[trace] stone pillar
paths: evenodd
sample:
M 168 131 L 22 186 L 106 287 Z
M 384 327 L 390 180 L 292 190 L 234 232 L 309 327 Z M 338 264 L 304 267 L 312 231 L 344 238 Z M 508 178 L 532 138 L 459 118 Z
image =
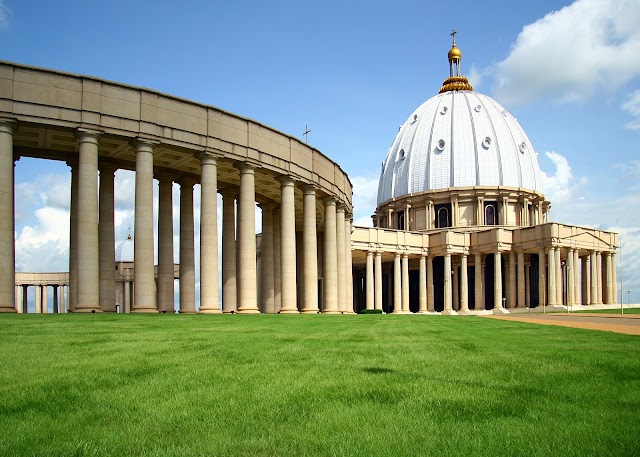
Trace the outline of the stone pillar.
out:
M 99 133 L 85 130 L 77 130 L 78 150 L 78 164 L 77 261 L 77 303 L 75 307 L 75 312 L 93 313 L 103 311 L 100 309 L 99 250 L 98 211 L 98 149 Z
M 115 270 L 114 266 L 115 258 L 114 208 L 114 174 L 116 170 L 116 166 L 109 164 L 104 164 L 99 167 L 100 171 L 99 190 L 99 257 L 100 261 L 99 268 L 99 299 L 100 307 L 103 312 L 116 312 L 115 291 Z
M 136 154 L 136 159 L 134 237 L 134 291 L 133 304 L 131 312 L 136 313 L 157 313 L 155 299 L 154 256 L 153 207 L 153 144 L 149 142 L 140 140 L 135 142 Z
M 237 221 L 238 225 L 237 256 L 237 279 L 238 313 L 259 313 L 257 306 L 257 283 L 255 229 L 255 167 L 247 162 L 237 165 L 240 172 L 240 194 L 238 202 L 238 212 Z
M 281 304 L 280 313 L 298 313 L 296 287 L 297 283 L 296 274 L 296 246 L 295 223 L 295 203 L 294 182 L 291 177 L 285 176 L 280 179 L 281 185 L 281 224 L 280 228 L 281 250 L 281 276 L 287 280 L 281 282 Z
M 596 268 L 597 290 L 597 304 L 603 304 L 603 298 L 602 275 L 602 257 L 600 252 L 596 252 Z
M 591 251 L 590 254 L 590 298 L 591 304 L 598 304 L 597 295 L 598 290 L 597 271 L 597 260 L 595 251 Z
M 216 314 L 220 313 L 218 282 L 218 233 L 217 210 L 217 159 L 213 156 L 205 153 L 200 155 L 201 173 L 201 200 L 200 223 L 200 302 L 199 313 Z
M 18 314 L 19 313 L 23 313 L 25 312 L 23 304 L 23 295 L 21 290 L 23 286 L 15 286 L 15 290 L 14 294 L 15 298 L 15 308 Z
M 553 306 L 557 304 L 556 281 L 557 276 L 555 267 L 556 263 L 555 258 L 556 260 L 556 249 L 553 247 L 551 247 L 548 252 L 548 300 L 547 305 Z M 544 258 L 543 254 L 540 258 Z
M 569 248 L 567 256 L 567 261 L 566 265 L 567 271 L 566 277 L 567 279 L 566 283 L 567 297 L 567 301 L 566 306 L 573 305 L 575 300 L 574 295 L 574 273 L 574 250 Z
M 42 313 L 42 293 L 41 286 L 39 285 L 34 285 L 35 297 L 34 309 L 34 313 L 38 314 Z
M 15 128 L 15 121 L 0 118 L 0 213 L 3 217 L 0 217 L 0 312 L 16 312 L 15 301 L 15 222 L 14 199 L 14 167 L 13 136 Z
M 43 285 L 41 286 L 42 300 L 42 312 L 43 314 L 47 314 L 49 313 L 48 302 L 48 287 L 47 285 Z
M 157 304 L 159 312 L 171 313 L 175 313 L 174 296 L 174 262 L 173 239 L 173 211 L 172 188 L 173 182 L 170 176 L 161 174 L 156 176 L 159 182 L 158 228 L 158 267 L 157 290 Z
M 124 306 L 123 313 L 130 313 L 131 311 L 131 282 L 127 279 L 125 279 L 124 284 Z
M 271 314 L 275 313 L 274 298 L 274 254 L 273 243 L 274 239 L 273 226 L 273 206 L 270 204 L 261 204 L 262 214 L 261 256 L 261 293 L 260 295 L 262 303 L 260 307 L 262 312 Z
M 461 255 L 460 278 L 460 310 L 464 313 L 469 312 L 468 297 L 468 274 L 467 267 L 468 262 L 466 253 Z
M 277 314 L 281 308 L 281 292 L 282 288 L 281 261 L 281 240 L 280 236 L 281 230 L 281 223 L 280 208 L 277 208 L 272 211 L 274 236 L 273 240 L 274 258 L 274 309 Z
M 316 190 L 314 186 L 310 185 L 304 187 L 303 192 L 303 293 L 304 301 L 302 311 L 304 313 L 319 313 L 318 296 L 318 269 L 317 246 L 316 213 Z
M 345 216 L 345 209 L 343 203 L 336 206 L 336 224 L 337 232 L 336 236 L 337 252 L 337 275 L 338 279 L 337 283 L 338 303 L 338 309 L 343 312 L 346 311 L 346 255 L 345 234 L 344 230 Z
M 373 258 L 374 256 L 372 251 L 368 251 L 366 258 L 366 292 L 365 296 L 366 304 L 366 309 L 369 310 L 374 309 L 374 291 L 375 287 L 374 285 Z
M 71 181 L 70 204 L 70 220 L 69 243 L 69 311 L 74 313 L 77 300 L 77 238 L 78 208 L 77 204 L 78 200 L 78 166 L 76 161 L 71 161 L 67 164 L 71 167 Z
M 426 262 L 426 257 L 423 255 L 421 255 L 419 261 L 419 312 L 423 313 L 427 312 L 427 285 Z
M 612 271 L 611 252 L 606 252 L 605 255 L 606 270 L 605 273 L 606 274 L 605 279 L 605 289 L 606 293 L 605 298 L 605 304 L 613 304 L 613 289 L 612 285 L 613 277 Z
M 433 255 L 428 255 L 427 258 L 427 308 L 428 312 L 434 312 L 434 298 L 433 275 Z
M 354 313 L 353 300 L 353 276 L 352 255 L 351 230 L 352 228 L 351 215 L 345 213 L 345 258 L 346 264 L 345 268 L 346 286 L 346 309 L 348 313 Z
M 582 264 L 582 304 L 587 305 L 591 304 L 591 281 L 590 274 L 591 266 L 590 255 L 588 254 L 583 257 Z
M 323 313 L 339 313 L 338 304 L 338 293 L 337 284 L 338 280 L 337 271 L 336 208 L 336 200 L 332 197 L 325 198 L 325 220 L 324 247 L 323 252 L 324 302 Z
M 521 308 L 526 306 L 526 296 L 527 298 L 526 289 L 525 269 L 524 254 L 522 250 L 519 250 L 517 254 L 517 300 L 516 307 Z
M 616 262 L 616 253 L 612 251 L 611 255 L 612 277 L 612 303 L 617 305 L 618 301 L 617 299 L 618 295 L 617 279 Z
M 193 196 L 193 188 L 195 181 L 190 178 L 185 178 L 179 182 L 180 186 L 180 231 L 179 254 L 180 271 L 179 275 L 180 279 L 179 296 L 179 313 L 184 314 L 192 314 L 196 312 L 195 305 L 195 260 L 194 237 L 194 219 Z
M 556 279 L 556 304 L 561 305 L 563 304 L 563 283 L 561 263 L 561 248 L 557 247 L 555 251 L 555 263 L 554 267 L 556 276 L 555 281 Z
M 503 310 L 502 301 L 502 271 L 501 252 L 499 251 L 494 254 L 494 312 Z
M 579 250 L 575 248 L 574 253 L 574 273 L 573 277 L 574 281 L 573 283 L 574 291 L 574 305 L 581 303 L 581 298 L 580 275 L 581 267 L 579 255 Z
M 222 275 L 222 307 L 224 313 L 236 312 L 236 247 L 235 224 L 235 217 L 234 196 L 233 192 L 227 190 L 221 192 L 223 198 L 222 243 L 222 260 L 223 264 Z
M 394 274 L 394 281 L 393 285 L 394 293 L 394 303 L 393 304 L 394 308 L 393 313 L 396 314 L 402 314 L 402 293 L 401 288 L 402 284 L 401 275 L 401 258 L 399 253 L 395 253 L 394 260 L 393 270 Z
M 410 313 L 409 300 L 409 258 L 407 254 L 402 255 L 402 313 Z
M 475 303 L 474 310 L 482 310 L 485 308 L 484 303 L 483 291 L 482 276 L 482 253 L 476 253 L 474 257 L 474 285 Z
M 382 310 L 382 271 L 381 252 L 376 252 L 375 255 L 374 273 L 375 277 L 375 281 L 374 308 Z
M 516 254 L 514 251 L 510 251 L 509 258 L 509 272 L 508 297 L 507 304 L 508 308 L 513 308 L 517 307 L 516 276 Z
M 452 314 L 452 275 L 451 254 L 446 253 L 444 257 L 444 314 Z

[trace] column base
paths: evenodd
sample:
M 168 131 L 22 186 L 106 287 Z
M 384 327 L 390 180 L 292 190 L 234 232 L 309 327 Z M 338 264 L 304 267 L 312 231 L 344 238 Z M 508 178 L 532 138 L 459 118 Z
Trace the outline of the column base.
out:
M 441 315 L 458 315 L 458 312 L 452 309 L 453 310 L 446 310 L 446 309 L 441 312 Z
M 235 312 L 238 314 L 260 314 L 260 313 L 259 309 L 255 308 L 256 309 L 239 309 Z
M 153 307 L 135 307 L 131 309 L 130 313 L 140 314 L 145 313 L 149 314 L 153 313 L 157 314 L 158 312 L 157 308 Z M 77 308 L 75 312 L 78 312 Z
M 302 314 L 316 314 L 320 313 L 320 310 L 317 308 L 303 308 L 301 311 Z
M 509 310 L 508 310 L 504 308 L 495 308 L 492 310 L 492 314 L 495 315 L 505 315 L 510 314 Z
M 81 307 L 77 305 L 74 311 L 76 313 L 103 313 L 103 311 L 98 307 L 99 308 L 91 307 Z
M 222 314 L 222 310 L 221 312 L 219 308 L 202 308 L 202 307 L 198 310 L 198 314 Z
M 298 314 L 300 313 L 298 309 L 296 308 L 292 309 L 281 309 L 279 312 L 279 314 Z
M 321 313 L 324 314 L 342 314 L 342 312 L 338 310 L 325 310 Z
M 460 309 L 462 310 L 458 311 L 458 314 L 463 315 L 467 315 L 471 314 L 471 311 L 467 308 L 465 309 Z
M 7 306 L 0 306 L 0 313 L 17 313 L 17 309 L 15 307 Z

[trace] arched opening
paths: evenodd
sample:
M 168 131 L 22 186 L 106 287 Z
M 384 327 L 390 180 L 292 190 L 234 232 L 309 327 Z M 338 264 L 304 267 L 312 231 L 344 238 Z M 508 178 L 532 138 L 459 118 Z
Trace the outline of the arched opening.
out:
M 434 311 L 439 312 L 444 310 L 444 256 L 438 256 L 433 259 L 433 275 L 434 307 Z
M 485 214 L 485 225 L 498 225 L 499 223 L 498 219 L 497 206 L 497 202 L 485 202 L 484 210 Z
M 539 280 L 540 276 L 539 267 L 540 269 L 539 260 L 539 256 L 536 254 L 531 254 L 530 257 L 529 282 L 530 286 L 530 295 L 530 307 L 536 307 L 540 304 L 539 289 Z
M 399 214 L 398 212 L 397 223 L 397 229 L 400 230 L 405 230 L 405 216 L 404 212 L 400 212 Z
M 436 214 L 436 228 L 442 228 L 451 227 L 451 219 L 450 215 L 451 211 L 451 204 L 441 204 L 435 206 Z

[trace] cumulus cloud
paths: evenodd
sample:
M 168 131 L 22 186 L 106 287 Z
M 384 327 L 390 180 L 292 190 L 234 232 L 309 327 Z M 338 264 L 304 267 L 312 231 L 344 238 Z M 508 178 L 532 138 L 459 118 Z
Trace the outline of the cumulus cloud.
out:
M 363 226 L 372 226 L 372 221 L 371 216 L 375 211 L 377 204 L 377 195 L 379 176 L 368 175 L 370 176 L 355 176 L 351 177 L 353 188 L 354 221 L 354 225 Z
M 640 130 L 640 90 L 635 90 L 627 99 L 622 105 L 621 108 L 631 116 L 631 120 L 625 124 L 625 129 L 636 130 Z
M 16 238 L 16 271 L 36 272 L 68 271 L 69 223 L 69 214 L 66 210 L 50 207 L 44 207 L 36 210 L 34 214 L 37 222 L 33 225 L 24 226 Z
M 586 100 L 601 88 L 612 90 L 632 80 L 640 75 L 640 14 L 640 3 L 636 0 L 577 0 L 570 5 L 548 14 L 541 19 L 524 27 L 514 43 L 508 56 L 494 67 L 497 80 L 495 95 L 506 103 L 517 104 L 526 103 L 541 97 L 555 97 L 564 101 L 579 101 Z
M 0 30 L 5 30 L 8 26 L 8 22 L 9 12 L 7 8 L 4 3 L 4 0 L 0 0 Z
M 587 183 L 587 177 L 576 178 L 568 161 L 564 156 L 556 152 L 550 151 L 545 153 L 555 166 L 555 170 L 552 175 L 542 172 L 543 181 L 546 197 L 551 201 L 555 203 L 566 203 L 577 195 Z

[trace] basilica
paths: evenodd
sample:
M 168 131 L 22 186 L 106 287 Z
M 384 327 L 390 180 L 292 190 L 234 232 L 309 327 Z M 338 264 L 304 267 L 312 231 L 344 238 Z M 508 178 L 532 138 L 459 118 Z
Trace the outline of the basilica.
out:
M 438 93 L 418 107 L 401 126 L 382 162 L 373 227 L 352 226 L 352 184 L 340 165 L 298 139 L 260 123 L 210 106 L 126 84 L 0 61 L 0 236 L 0 312 L 27 312 L 28 288 L 36 286 L 36 312 L 47 312 L 47 289 L 53 286 L 53 312 L 216 313 L 304 313 L 351 314 L 367 309 L 386 313 L 495 314 L 545 307 L 583 306 L 616 302 L 616 233 L 552 222 L 536 151 L 514 116 L 493 99 L 475 91 L 461 72 L 462 55 L 454 38 L 448 57 L 449 73 Z M 71 173 L 69 272 L 42 275 L 15 271 L 14 163 L 22 157 L 65 161 Z M 135 171 L 135 224 L 132 237 L 115 247 L 114 228 L 114 172 L 119 169 Z M 173 258 L 172 184 L 180 184 L 179 260 Z M 194 187 L 201 184 L 200 250 L 194 248 Z M 196 297 L 196 255 L 199 259 L 199 293 Z M 180 284 L 177 304 L 173 296 L 175 279 Z M 256 233 L 256 217 L 261 217 L 262 233 Z M 222 195 L 222 208 L 218 208 L 217 195 Z M 158 185 L 157 203 L 152 189 Z

